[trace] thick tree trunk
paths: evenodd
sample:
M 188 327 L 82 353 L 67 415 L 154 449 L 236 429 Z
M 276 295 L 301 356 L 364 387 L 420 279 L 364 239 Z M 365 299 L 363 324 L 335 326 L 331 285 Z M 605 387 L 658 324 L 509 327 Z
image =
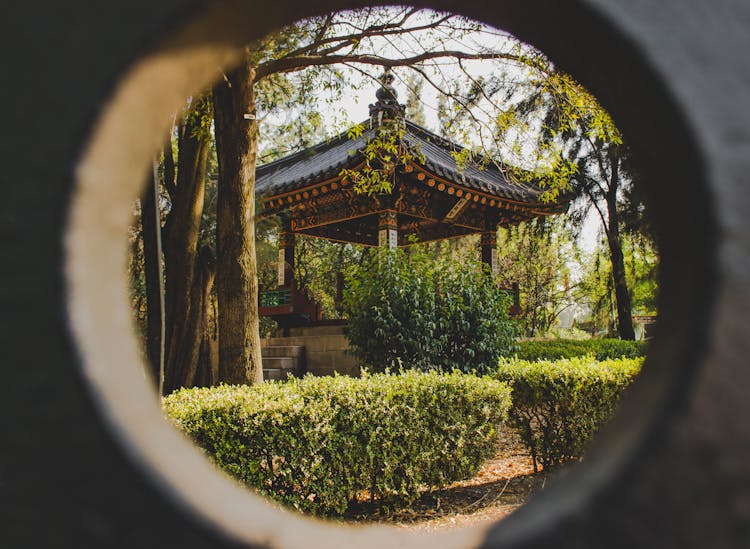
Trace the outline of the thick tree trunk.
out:
M 258 129 L 255 117 L 255 100 L 253 92 L 254 68 L 248 63 L 244 64 L 228 74 L 213 90 L 217 154 L 219 167 L 217 221 L 217 283 L 219 343 L 219 375 L 221 381 L 234 384 L 257 384 L 262 382 L 262 368 L 259 333 L 257 276 L 255 250 L 255 212 L 254 183 L 258 144 Z
M 204 247 L 199 254 L 193 297 L 193 303 L 198 321 L 196 339 L 199 343 L 198 350 L 195 360 L 196 368 L 192 382 L 193 386 L 211 386 L 218 383 L 218 372 L 214 370 L 214 361 L 212 355 L 211 339 L 212 333 L 209 320 L 212 303 L 211 293 L 213 288 L 216 273 L 215 262 L 215 253 L 209 247 Z
M 196 316 L 202 312 L 191 305 L 195 294 L 194 281 L 198 269 L 196 265 L 200 223 L 203 210 L 206 166 L 210 137 L 201 122 L 210 112 L 207 100 L 199 100 L 181 125 L 178 140 L 179 153 L 176 185 L 171 189 L 172 206 L 166 222 L 164 248 L 166 279 L 165 283 L 166 319 L 166 352 L 164 390 L 166 394 L 180 387 L 189 387 L 192 383 L 190 372 L 194 372 L 196 365 L 187 361 L 198 355 L 194 351 L 199 345 Z
M 612 179 L 607 199 L 609 221 L 606 233 L 610 255 L 617 311 L 618 331 L 620 338 L 634 341 L 635 335 L 632 321 L 631 302 L 630 295 L 627 284 L 620 229 L 620 222 L 617 210 L 617 190 L 619 186 L 619 159 L 611 157 L 612 173 Z
M 218 384 L 219 382 L 217 362 L 214 356 L 214 350 L 211 344 L 211 339 L 210 334 L 206 332 L 201 341 L 198 360 L 198 371 L 197 371 L 194 385 L 200 387 L 210 387 Z
M 141 217 L 146 295 L 146 350 L 151 373 L 158 387 L 160 375 L 161 338 L 162 322 L 160 274 L 159 264 L 161 260 L 157 242 L 157 231 L 161 231 L 156 200 L 158 184 L 152 173 L 150 181 L 141 198 Z
M 210 295 L 215 275 L 214 262 L 214 253 L 207 247 L 202 248 L 196 263 L 190 295 L 190 314 L 184 323 L 180 325 L 175 333 L 182 344 L 175 347 L 169 386 L 165 382 L 165 393 L 170 392 L 180 387 L 191 387 L 197 385 L 211 385 L 211 362 L 205 363 L 204 348 L 209 338 L 208 314 L 210 309 Z

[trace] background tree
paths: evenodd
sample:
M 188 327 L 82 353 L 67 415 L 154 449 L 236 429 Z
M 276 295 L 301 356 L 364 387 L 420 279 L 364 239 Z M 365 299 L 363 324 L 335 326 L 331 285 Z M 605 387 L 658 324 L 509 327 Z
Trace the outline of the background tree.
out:
M 519 180 L 537 181 L 547 188 L 544 199 L 555 200 L 563 193 L 574 191 L 583 199 L 578 201 L 579 213 L 577 224 L 580 228 L 590 208 L 598 215 L 608 245 L 617 314 L 617 327 L 621 339 L 633 339 L 632 306 L 624 266 L 620 217 L 624 193 L 634 186 L 634 175 L 628 171 L 628 150 L 618 129 L 609 115 L 589 92 L 567 74 L 561 72 L 541 54 L 531 54 L 526 59 L 529 68 L 528 77 L 520 81 L 516 87 L 508 88 L 501 77 L 473 80 L 467 93 L 469 108 L 456 114 L 455 122 L 465 127 L 475 119 L 470 110 L 478 105 L 490 106 L 498 114 L 495 120 L 494 139 L 506 163 L 509 175 Z
M 297 259 L 295 263 L 295 278 L 299 287 L 305 288 L 309 295 L 321 306 L 324 317 L 333 319 L 342 317 L 342 296 L 340 292 L 344 279 L 350 272 L 364 261 L 369 253 L 367 248 L 363 246 L 328 241 L 323 239 L 300 235 L 296 240 L 295 251 Z
M 617 316 L 616 301 L 611 264 L 608 260 L 608 245 L 604 241 L 582 262 L 581 290 L 579 301 L 588 312 L 589 316 L 585 323 L 586 329 L 594 334 L 600 333 L 609 334 L 616 333 Z M 642 235 L 626 235 L 622 239 L 624 263 L 628 288 L 631 289 L 633 312 L 643 315 L 656 315 L 657 281 L 658 257 L 649 238 Z
M 498 257 L 500 280 L 505 287 L 517 281 L 521 292 L 521 319 L 524 336 L 546 336 L 563 312 L 575 306 L 580 297 L 580 285 L 573 270 L 578 266 L 577 252 L 572 237 L 564 219 L 550 220 L 536 220 L 500 230 L 498 237 Z
M 172 166 L 170 148 L 165 148 L 164 171 L 164 185 L 169 197 L 169 212 L 166 217 L 164 228 L 165 298 L 166 316 L 164 393 L 169 393 L 180 387 L 194 385 L 198 377 L 211 377 L 199 373 L 199 366 L 210 367 L 210 362 L 199 364 L 202 345 L 205 354 L 208 336 L 206 323 L 208 303 L 206 298 L 213 282 L 213 251 L 205 244 L 199 247 L 206 183 L 206 171 L 210 147 L 211 102 L 207 97 L 194 98 L 177 127 L 177 148 L 178 152 L 176 175 Z
M 424 78 L 418 74 L 411 74 L 405 83 L 408 91 L 406 103 L 406 110 L 405 115 L 407 119 L 422 126 L 427 125 L 424 106 L 422 100 L 422 95 L 424 87 Z
M 160 336 L 159 258 L 156 252 L 156 231 L 161 231 L 164 257 L 165 355 L 163 390 L 166 394 L 181 386 L 209 385 L 217 381 L 216 373 L 211 370 L 212 363 L 210 339 L 211 297 L 214 274 L 213 238 L 207 237 L 211 230 L 211 216 L 206 214 L 204 206 L 207 189 L 212 189 L 207 174 L 210 165 L 215 163 L 212 157 L 211 104 L 207 97 L 189 98 L 176 126 L 171 132 L 161 155 L 156 183 L 150 175 L 151 182 L 135 209 L 137 222 L 131 227 L 133 247 L 131 258 L 134 304 L 139 312 L 137 316 L 146 341 L 146 353 L 157 381 L 160 349 Z M 159 193 L 154 194 L 154 183 Z
M 578 157 L 578 173 L 574 176 L 577 186 L 587 199 L 586 205 L 583 209 L 593 208 L 600 219 L 602 228 L 608 245 L 613 287 L 617 312 L 617 326 L 620 337 L 624 339 L 634 339 L 635 335 L 632 320 L 632 303 L 626 275 L 623 248 L 623 238 L 620 217 L 620 196 L 624 186 L 628 184 L 626 170 L 623 159 L 626 151 L 622 143 L 605 142 L 600 140 L 591 142 L 589 152 Z

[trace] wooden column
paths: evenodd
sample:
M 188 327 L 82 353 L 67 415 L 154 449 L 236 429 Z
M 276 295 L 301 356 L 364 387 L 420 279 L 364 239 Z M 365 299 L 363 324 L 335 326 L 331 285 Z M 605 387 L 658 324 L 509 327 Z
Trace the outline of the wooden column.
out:
M 386 247 L 390 249 L 396 249 L 398 245 L 398 236 L 397 215 L 395 210 L 387 210 L 379 213 L 378 236 L 378 243 L 379 247 Z
M 291 221 L 288 219 L 282 219 L 282 223 L 279 237 L 278 266 L 278 286 L 286 286 L 292 284 L 294 276 L 294 256 L 295 236 L 291 229 Z
M 481 239 L 480 243 L 481 247 L 481 261 L 490 266 L 493 276 L 497 277 L 499 268 L 496 255 L 497 237 L 497 233 L 496 229 L 491 231 L 485 231 L 481 233 Z

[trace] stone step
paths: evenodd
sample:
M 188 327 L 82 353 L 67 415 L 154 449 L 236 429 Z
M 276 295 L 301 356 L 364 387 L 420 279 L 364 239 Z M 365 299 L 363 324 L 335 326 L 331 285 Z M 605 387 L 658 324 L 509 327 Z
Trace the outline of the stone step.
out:
M 277 357 L 303 357 L 305 348 L 303 345 L 269 345 L 267 346 L 262 346 L 261 349 L 262 356 L 265 360 L 266 357 L 270 358 Z
M 348 340 L 344 334 L 327 334 L 329 335 L 277 337 L 262 340 L 261 344 L 263 348 L 279 346 L 304 346 L 305 352 L 347 349 L 350 346 Z
M 266 345 L 261 348 L 264 375 L 264 379 L 269 380 L 286 380 L 291 374 L 298 377 L 303 376 L 306 370 L 305 351 L 304 346 L 298 345 L 288 345 L 272 346 Z
M 286 380 L 287 378 L 286 372 L 282 369 L 278 368 L 263 368 L 263 377 L 265 381 L 277 381 Z
M 295 371 L 299 368 L 299 360 L 295 357 L 263 357 L 262 361 L 264 369 L 275 369 Z
M 333 324 L 327 325 L 306 326 L 289 328 L 289 336 L 294 337 L 324 336 L 331 335 L 345 335 L 347 326 L 344 324 Z
M 318 335 L 311 335 L 270 338 L 262 340 L 262 346 L 265 368 L 267 357 L 273 354 L 286 354 L 273 348 L 283 348 L 300 347 L 304 348 L 304 353 L 301 357 L 302 371 L 294 375 L 308 373 L 315 375 L 330 375 L 336 372 L 357 377 L 360 373 L 360 369 L 357 359 L 349 352 L 350 346 L 345 334 L 319 334 L 323 328 L 335 328 L 339 330 L 344 326 L 321 326 L 312 328 L 318 330 Z

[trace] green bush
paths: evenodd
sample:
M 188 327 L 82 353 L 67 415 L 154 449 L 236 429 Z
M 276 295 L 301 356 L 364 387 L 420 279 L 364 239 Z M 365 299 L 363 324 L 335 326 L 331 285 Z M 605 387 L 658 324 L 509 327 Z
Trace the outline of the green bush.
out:
M 498 290 L 487 267 L 478 261 L 436 260 L 418 248 L 408 254 L 402 250 L 382 250 L 348 276 L 344 299 L 344 311 L 349 320 L 348 336 L 354 355 L 373 371 L 396 370 L 410 368 L 426 371 L 435 369 L 446 372 L 456 369 L 466 372 L 486 373 L 494 371 L 498 358 L 512 350 L 517 332 L 516 323 L 509 318 L 510 300 L 506 294 Z
M 611 418 L 623 392 L 631 383 L 640 370 L 643 358 L 597 361 L 589 356 L 562 360 L 533 362 L 510 359 L 501 359 L 496 377 L 512 387 L 512 405 L 509 415 L 509 423 L 519 434 L 533 459 L 535 472 L 539 463 L 546 468 L 559 465 L 569 460 L 581 457 L 589 441 L 602 425 Z
M 645 356 L 647 348 L 646 342 L 615 339 L 590 339 L 584 340 L 562 339 L 552 339 L 550 340 L 532 340 L 517 343 L 516 355 L 518 359 L 531 361 L 544 360 L 556 360 L 566 358 L 580 357 L 589 355 L 599 360 L 604 360 L 618 358 L 633 358 Z
M 227 386 L 179 390 L 163 400 L 166 414 L 200 446 L 225 471 L 284 505 L 321 515 L 340 515 L 360 504 L 365 495 L 375 508 L 387 509 L 413 502 L 424 487 L 437 487 L 475 475 L 482 463 L 496 451 L 498 425 L 505 421 L 510 403 L 510 388 L 496 380 L 457 373 L 447 374 L 407 372 L 398 375 L 374 374 L 357 379 L 346 377 L 307 377 L 283 383 L 267 383 L 257 387 Z

